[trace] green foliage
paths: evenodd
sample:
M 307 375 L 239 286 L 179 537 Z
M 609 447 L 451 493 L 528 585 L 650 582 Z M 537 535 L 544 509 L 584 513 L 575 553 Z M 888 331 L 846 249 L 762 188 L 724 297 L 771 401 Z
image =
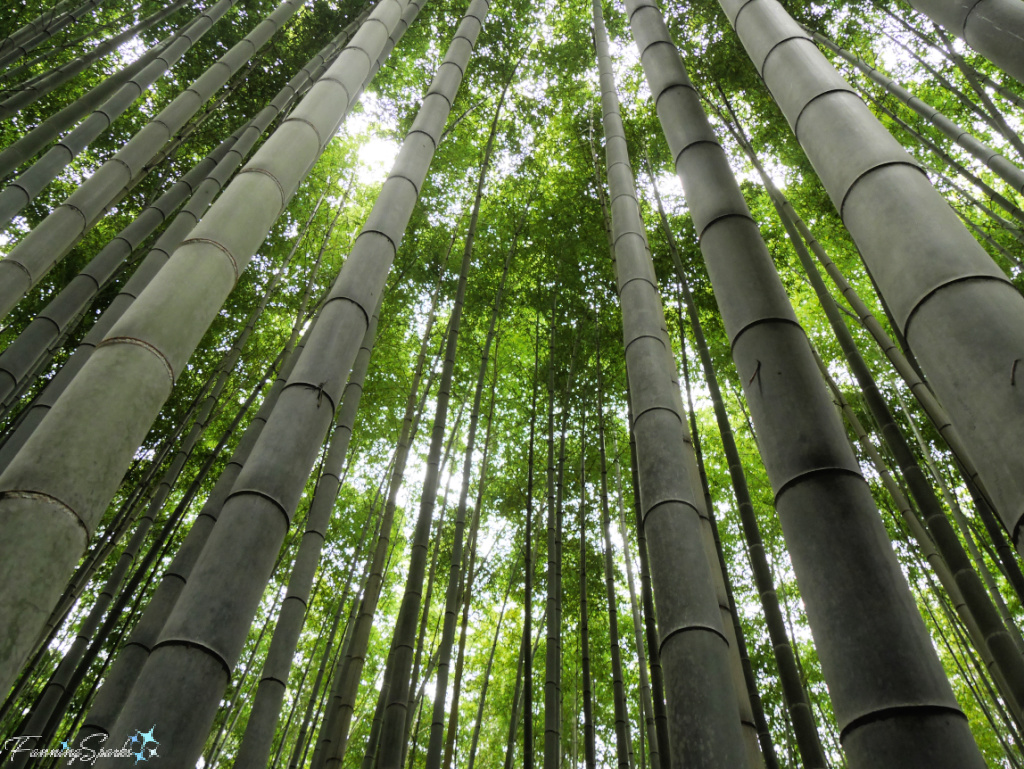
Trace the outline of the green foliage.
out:
M 531 600 L 538 645 L 533 668 L 535 756 L 542 756 L 545 646 L 542 619 L 547 583 L 545 434 L 548 370 L 554 370 L 555 429 L 567 413 L 563 571 L 562 747 L 568 761 L 582 753 L 582 708 L 577 703 L 579 612 L 578 527 L 581 504 L 587 509 L 587 561 L 599 763 L 614 761 L 613 703 L 598 505 L 596 344 L 602 352 L 609 457 L 623 467 L 622 501 L 632 522 L 625 375 L 614 273 L 598 189 L 605 186 L 589 4 L 578 1 L 545 4 L 495 1 L 389 279 L 378 334 L 345 472 L 275 739 L 283 763 L 291 756 L 335 612 L 343 613 L 335 650 L 353 606 L 395 444 L 434 285 L 441 282 L 439 317 L 427 346 L 433 368 L 448 317 L 476 174 L 498 94 L 508 83 L 510 99 L 499 123 L 494 169 L 486 186 L 467 297 L 452 407 L 469 398 L 505 255 L 515 248 L 492 361 L 497 371 L 489 475 L 472 481 L 483 486 L 478 584 L 471 607 L 456 764 L 465 766 L 482 682 L 505 588 L 512 583 L 484 710 L 476 766 L 500 766 L 504 761 L 526 599 Z M 465 6 L 459 2 L 429 1 L 373 84 L 358 126 L 340 131 L 278 221 L 193 357 L 138 453 L 99 535 L 111 531 L 116 512 L 182 420 L 264 292 L 322 193 L 326 196 L 242 355 L 216 413 L 167 504 L 170 510 L 292 332 L 306 290 L 312 310 L 333 281 L 381 186 L 360 153 L 400 143 Z M 767 195 L 717 112 L 727 97 L 770 172 L 832 258 L 884 324 L 886 315 L 840 219 L 716 2 L 666 0 L 666 17 L 697 87 L 717 110 L 708 109 L 805 331 L 846 390 L 851 386 L 839 350 Z M 675 352 L 695 360 L 692 343 L 679 337 L 679 288 L 650 194 L 652 174 L 662 191 L 734 428 L 762 532 L 826 749 L 842 764 L 831 704 L 710 284 L 622 10 L 606 8 L 634 170 Z M 364 7 L 358 0 L 315 0 L 307 5 L 190 129 L 181 145 L 131 192 L 18 307 L 0 333 L 2 350 L 87 261 L 171 182 L 263 107 L 295 71 Z M 916 38 L 870 3 L 788 3 L 794 16 L 855 52 L 1012 157 L 1013 148 L 907 52 L 915 52 L 971 98 L 964 75 L 936 50 L 931 29 L 901 7 L 890 11 L 922 31 Z M 753 666 L 783 766 L 799 765 L 705 383 L 695 376 L 696 410 L 715 510 Z M 271 0 L 242 1 L 0 235 L 0 252 L 9 250 L 86 176 L 273 8 Z M 402 591 L 436 393 L 429 392 L 392 535 L 393 550 L 367 659 L 345 766 L 360 764 Z M 888 514 L 885 521 L 974 733 L 992 766 L 1006 766 L 1002 745 L 1008 731 L 973 664 L 907 536 Z M 249 694 L 263 662 L 301 529 L 293 526 L 231 685 L 244 693 L 218 716 L 205 756 L 230 766 L 251 706 Z M 102 6 L 36 50 L 42 60 L 0 84 L 3 89 L 72 59 L 161 6 L 155 0 Z M 144 35 L 137 45 L 109 57 L 0 126 L 0 149 L 195 15 L 198 5 L 189 5 Z M 634 752 L 641 753 L 639 681 L 621 544 L 613 533 L 620 631 Z M 156 233 L 103 291 L 8 417 L 7 427 L 66 360 L 160 232 Z M 535 351 L 540 347 L 540 390 L 534 484 L 534 594 L 522 595 L 529 422 Z M 856 88 L 869 92 L 1018 205 L 1023 202 L 994 176 L 837 61 Z M 1024 249 L 1011 231 L 956 196 L 950 203 L 1018 260 Z M 423 660 L 440 614 L 453 528 L 449 518 L 438 539 L 441 550 Z M 898 388 L 884 357 L 851 318 L 850 327 L 891 402 Z M 0 8 L 0 32 L 14 30 L 48 8 L 47 0 L 27 0 Z M 38 668 L 47 674 L 94 599 L 90 587 Z M 953 175 L 946 163 L 883 115 L 882 120 L 923 164 Z M 937 434 L 915 409 L 912 417 L 943 464 L 951 464 Z M 196 512 L 241 433 L 238 429 L 191 506 Z M 1024 91 L 966 50 L 968 64 L 1020 95 Z M 153 568 L 159 576 L 185 533 L 182 528 Z M 59 732 L 68 735 L 85 701 L 83 689 Z M 1011 125 L 1020 125 L 1020 109 L 993 93 Z M 1018 281 L 1021 269 L 985 241 L 997 261 Z M 1020 620 L 1022 605 L 999 575 L 1011 614 Z M 112 638 L 88 676 L 91 682 L 116 644 Z M 40 674 L 27 689 L 21 710 L 47 680 Z M 323 264 L 314 279 L 311 267 L 323 245 Z M 452 454 L 462 451 L 467 413 Z M 429 684 L 421 721 L 430 724 Z M 515 761 L 522 762 L 522 718 Z M 892 504 L 876 487 L 880 508 Z M 633 526 L 628 550 L 637 556 Z M 302 500 L 308 506 L 315 473 Z M 18 711 L 3 726 L 10 733 Z

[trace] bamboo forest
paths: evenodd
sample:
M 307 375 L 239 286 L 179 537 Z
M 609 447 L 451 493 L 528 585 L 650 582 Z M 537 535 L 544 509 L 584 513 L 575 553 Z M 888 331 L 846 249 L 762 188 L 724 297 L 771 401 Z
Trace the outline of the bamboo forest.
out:
M 1024 0 L 12 0 L 0 3 L 0 767 L 330 769 L 1024 769 Z

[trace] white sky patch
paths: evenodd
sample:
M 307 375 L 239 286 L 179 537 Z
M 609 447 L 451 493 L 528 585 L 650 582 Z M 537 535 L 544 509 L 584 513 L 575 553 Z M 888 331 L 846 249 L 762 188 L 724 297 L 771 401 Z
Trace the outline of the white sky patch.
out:
M 771 156 L 759 157 L 763 165 L 767 174 L 775 186 L 780 190 L 785 190 L 787 186 L 787 181 L 785 177 L 785 167 L 775 162 Z M 747 163 L 744 168 L 738 169 L 733 165 L 734 173 L 739 181 L 748 181 L 758 186 L 762 185 L 761 177 L 751 164 Z
M 889 44 L 890 45 L 882 45 L 874 49 L 878 65 L 883 68 L 885 72 L 897 72 L 906 63 L 907 57 L 906 53 Z M 933 55 L 938 58 L 941 65 L 941 55 L 936 52 Z
M 362 111 L 350 115 L 345 124 L 345 132 L 350 136 L 364 136 L 365 138 L 358 152 L 359 166 L 356 172 L 358 182 L 363 185 L 368 185 L 382 183 L 391 169 L 401 146 L 391 138 L 398 124 L 393 105 L 380 101 L 373 93 L 367 92 L 361 97 Z
M 383 180 L 393 165 L 400 148 L 395 142 L 377 137 L 372 137 L 360 149 L 358 153 L 359 160 L 364 167 L 358 173 L 359 181 L 364 184 Z
M 121 45 L 118 50 L 129 60 L 134 61 L 143 55 L 148 49 L 146 44 L 140 38 L 135 37 Z

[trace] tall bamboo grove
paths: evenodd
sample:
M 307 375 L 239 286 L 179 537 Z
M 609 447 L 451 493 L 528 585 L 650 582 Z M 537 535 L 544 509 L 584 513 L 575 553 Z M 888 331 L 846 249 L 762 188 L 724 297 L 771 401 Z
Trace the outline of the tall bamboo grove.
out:
M 760 769 L 1024 767 L 1024 505 L 1024 143 L 1024 5 L 1021 0 L 799 1 L 755 0 L 220 0 L 25 0 L 0 11 L 0 768 L 123 765 L 126 760 L 182 767 L 465 769 L 482 766 Z

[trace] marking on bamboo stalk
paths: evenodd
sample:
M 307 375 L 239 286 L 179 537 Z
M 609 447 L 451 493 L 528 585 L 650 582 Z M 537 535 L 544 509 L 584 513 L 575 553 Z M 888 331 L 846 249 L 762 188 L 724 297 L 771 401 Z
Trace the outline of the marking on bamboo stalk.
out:
M 756 377 L 758 377 L 760 372 L 762 363 L 758 358 L 756 367 L 753 373 L 749 379 L 747 383 L 748 386 L 753 382 Z M 759 390 L 761 384 L 759 379 Z

